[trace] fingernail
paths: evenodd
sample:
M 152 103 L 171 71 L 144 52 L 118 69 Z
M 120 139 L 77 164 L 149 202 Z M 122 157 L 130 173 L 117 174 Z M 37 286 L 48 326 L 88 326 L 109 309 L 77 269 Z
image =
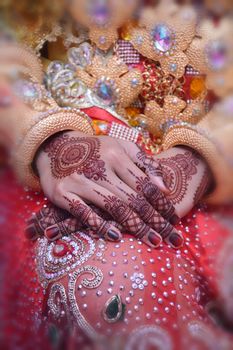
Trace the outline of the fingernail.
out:
M 110 230 L 108 232 L 108 237 L 112 240 L 116 241 L 120 239 L 120 236 L 119 235 L 116 231 Z
M 32 240 L 32 241 L 37 239 L 38 236 L 36 230 L 32 227 L 28 227 L 25 232 L 26 237 L 28 240 Z
M 150 232 L 148 236 L 149 241 L 156 247 L 158 247 L 161 243 L 162 239 L 157 235 L 153 232 Z
M 184 242 L 182 237 L 176 233 L 172 233 L 170 237 L 169 236 L 169 241 L 172 245 L 172 246 L 176 248 L 180 248 L 183 244 L 183 242 Z
M 170 222 L 173 226 L 174 225 L 178 224 L 180 222 L 180 218 L 175 214 L 171 217 Z
M 49 240 L 55 240 L 59 238 L 61 237 L 59 236 L 61 236 L 58 228 L 57 227 L 53 227 L 45 230 L 45 235 L 48 239 Z

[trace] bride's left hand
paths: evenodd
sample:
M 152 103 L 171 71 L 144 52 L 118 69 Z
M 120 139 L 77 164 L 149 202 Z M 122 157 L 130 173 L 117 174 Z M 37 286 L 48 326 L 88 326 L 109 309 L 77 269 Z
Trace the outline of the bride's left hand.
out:
M 211 175 L 207 165 L 203 159 L 195 152 L 191 149 L 183 147 L 175 147 L 153 157 L 147 155 L 143 152 L 133 143 L 126 141 L 120 141 L 129 155 L 140 168 L 149 175 L 157 177 L 157 179 L 161 178 L 161 185 L 164 181 L 167 187 L 164 191 L 166 195 L 173 203 L 175 207 L 177 215 L 181 218 L 185 216 L 200 200 L 209 189 L 211 182 Z M 39 236 L 45 235 L 43 233 L 49 232 L 49 228 L 55 225 L 60 233 L 59 237 L 73 233 L 78 230 L 83 228 L 78 219 L 73 217 L 67 212 L 51 204 L 51 205 L 42 209 L 29 220 L 26 233 L 29 239 L 35 239 Z M 122 228 L 108 216 L 108 214 L 103 212 L 98 215 L 105 215 L 105 220 L 107 220 L 121 230 Z M 96 235 L 90 231 L 89 234 L 93 236 Z M 98 209 L 93 207 L 94 211 Z

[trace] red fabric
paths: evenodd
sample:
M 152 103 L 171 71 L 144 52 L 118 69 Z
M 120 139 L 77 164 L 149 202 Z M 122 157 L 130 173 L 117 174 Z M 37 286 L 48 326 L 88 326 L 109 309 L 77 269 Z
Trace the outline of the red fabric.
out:
M 1 218 L 0 222 L 1 234 L 1 288 L 0 292 L 1 302 L 1 328 L 2 340 L 1 349 L 14 349 L 18 346 L 24 349 L 49 349 L 50 343 L 45 335 L 40 323 L 42 322 L 42 308 L 44 301 L 43 291 L 37 279 L 35 260 L 35 244 L 26 240 L 24 234 L 26 224 L 25 220 L 31 217 L 32 213 L 38 211 L 45 202 L 43 196 L 37 193 L 28 192 L 18 185 L 9 169 L 4 169 L 1 173 L 0 189 L 1 209 Z M 196 272 L 200 273 L 206 284 L 206 289 L 202 291 L 200 305 L 204 305 L 218 294 L 218 281 L 217 258 L 222 246 L 231 233 L 220 221 L 214 218 L 212 209 L 201 211 L 195 211 L 185 218 L 180 228 L 184 235 L 189 238 L 189 244 L 182 249 L 181 254 L 191 261 L 195 260 Z M 157 270 L 164 264 L 164 254 L 158 250 L 153 250 L 153 257 L 156 261 Z M 176 322 L 177 313 L 170 313 L 168 327 L 171 322 Z M 151 267 L 144 267 L 145 275 L 148 280 L 151 273 Z M 232 215 L 232 210 L 216 211 L 223 215 Z M 168 251 L 165 256 L 174 259 L 174 252 Z M 190 285 L 190 295 L 195 294 L 194 285 Z M 143 253 L 146 260 L 148 254 L 146 246 Z M 160 284 L 164 275 L 162 274 L 157 277 Z M 151 289 L 148 289 L 148 303 L 150 300 Z M 199 232 L 199 241 L 197 241 L 197 232 Z M 197 306 L 193 302 L 193 311 Z M 172 334 L 177 332 L 169 328 Z M 161 256 L 162 261 L 158 260 L 157 256 Z M 177 347 L 180 341 L 177 337 Z M 93 321 L 96 315 L 92 315 Z M 204 316 L 206 312 L 203 308 Z

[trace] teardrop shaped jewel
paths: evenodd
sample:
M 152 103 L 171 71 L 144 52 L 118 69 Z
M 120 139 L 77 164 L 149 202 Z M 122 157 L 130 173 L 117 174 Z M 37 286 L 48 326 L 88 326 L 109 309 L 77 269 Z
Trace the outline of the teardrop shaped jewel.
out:
M 173 40 L 173 34 L 171 30 L 164 24 L 160 24 L 156 25 L 151 34 L 153 42 L 155 49 L 162 53 L 166 53 L 166 52 L 170 51 L 174 43 Z
M 125 310 L 125 306 L 122 302 L 121 297 L 118 295 L 116 295 L 109 299 L 105 305 L 103 312 L 103 316 L 106 322 L 110 323 L 114 323 L 118 321 L 123 319 L 124 317 Z

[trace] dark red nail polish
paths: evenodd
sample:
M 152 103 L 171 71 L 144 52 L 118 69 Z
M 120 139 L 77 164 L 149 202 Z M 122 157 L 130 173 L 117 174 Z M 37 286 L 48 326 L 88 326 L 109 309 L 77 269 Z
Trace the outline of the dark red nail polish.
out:
M 120 236 L 119 235 L 116 231 L 110 230 L 108 232 L 108 237 L 112 240 L 116 241 L 120 239 Z
M 175 214 L 171 217 L 170 222 L 172 225 L 176 225 L 180 222 L 180 218 Z
M 175 247 L 178 248 L 182 246 L 184 241 L 183 242 L 183 238 L 179 235 L 176 233 L 172 233 L 170 237 L 169 238 L 170 243 Z
M 36 240 L 38 236 L 36 230 L 32 227 L 28 227 L 25 232 L 26 238 L 33 241 L 34 240 Z
M 50 240 L 54 240 L 59 238 L 60 237 L 60 233 L 58 228 L 56 227 L 51 227 L 53 228 L 46 229 L 45 234 L 46 237 Z
M 149 241 L 156 247 L 158 247 L 159 246 L 161 242 L 161 238 L 153 232 L 150 232 L 148 236 Z

